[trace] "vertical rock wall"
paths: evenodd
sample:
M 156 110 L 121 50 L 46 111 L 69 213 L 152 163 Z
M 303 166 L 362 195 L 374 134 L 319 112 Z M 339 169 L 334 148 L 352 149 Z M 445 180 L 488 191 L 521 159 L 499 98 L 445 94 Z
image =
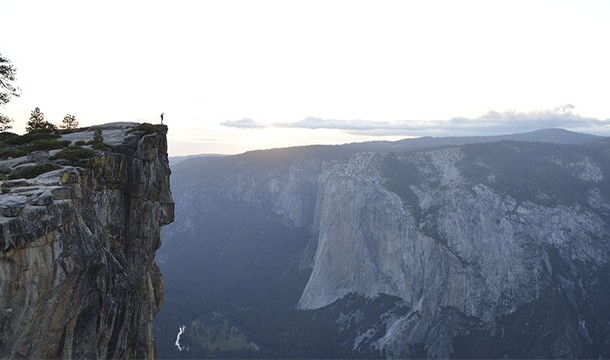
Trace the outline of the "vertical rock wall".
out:
M 28 180 L 5 180 L 0 198 L 0 357 L 19 358 L 154 358 L 154 341 L 152 335 L 152 321 L 163 300 L 162 278 L 154 259 L 160 243 L 160 227 L 173 221 L 174 206 L 169 187 L 169 170 L 165 126 L 137 127 L 133 123 L 102 127 L 105 136 L 112 140 L 111 145 L 93 158 L 82 160 L 78 166 L 63 166 L 59 169 Z

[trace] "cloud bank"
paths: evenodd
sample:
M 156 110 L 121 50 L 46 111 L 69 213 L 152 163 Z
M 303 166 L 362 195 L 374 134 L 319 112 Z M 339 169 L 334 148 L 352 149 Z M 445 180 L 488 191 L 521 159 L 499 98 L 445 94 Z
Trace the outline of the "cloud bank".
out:
M 236 128 L 249 129 L 254 129 L 267 127 L 265 125 L 248 118 L 242 118 L 244 119 L 236 120 L 227 120 L 220 123 L 221 126 L 232 127 Z
M 394 136 L 399 135 L 412 136 L 435 135 L 440 136 L 463 135 L 483 135 L 500 134 L 529 131 L 547 128 L 562 128 L 577 131 L 610 135 L 610 119 L 602 120 L 594 118 L 581 116 L 572 112 L 574 106 L 570 104 L 551 110 L 546 110 L 527 112 L 508 111 L 504 112 L 491 111 L 481 116 L 475 118 L 457 117 L 446 120 L 435 120 L 429 121 L 407 120 L 392 122 L 383 121 L 326 119 L 314 117 L 308 117 L 300 121 L 269 124 L 264 124 L 248 119 L 233 121 L 225 121 L 220 125 L 241 128 L 263 128 L 267 127 L 309 129 L 330 129 L 341 130 L 351 134 L 378 136 Z

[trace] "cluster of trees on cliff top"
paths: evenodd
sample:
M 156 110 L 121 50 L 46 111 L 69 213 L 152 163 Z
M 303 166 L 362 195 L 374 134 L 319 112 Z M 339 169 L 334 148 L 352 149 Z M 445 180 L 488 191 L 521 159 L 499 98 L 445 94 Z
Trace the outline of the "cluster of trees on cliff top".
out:
M 30 132 L 43 131 L 51 131 L 56 129 L 55 125 L 49 122 L 44 119 L 44 115 L 38 106 L 31 112 L 30 118 L 27 124 L 26 130 L 29 134 Z M 78 122 L 73 114 L 67 114 L 63 119 L 61 124 L 58 126 L 62 129 L 74 129 L 78 127 Z
M 0 54 L 0 106 L 4 107 L 12 98 L 20 96 L 20 91 L 13 83 L 15 80 L 16 69 L 9 59 Z M 51 131 L 56 129 L 55 125 L 45 120 L 44 115 L 37 106 L 32 112 L 26 128 L 26 132 Z M 63 119 L 59 127 L 63 129 L 74 129 L 78 127 L 78 122 L 73 114 L 67 114 Z M 0 113 L 0 131 L 5 131 L 12 128 L 13 119 Z

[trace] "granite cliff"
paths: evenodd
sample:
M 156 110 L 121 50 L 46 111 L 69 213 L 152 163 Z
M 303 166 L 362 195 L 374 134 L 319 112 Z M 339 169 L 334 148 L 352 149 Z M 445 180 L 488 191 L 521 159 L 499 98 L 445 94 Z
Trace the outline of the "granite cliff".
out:
M 254 152 L 232 157 L 189 159 L 175 166 L 172 182 L 178 221 L 167 228 L 158 259 L 166 280 L 166 305 L 155 322 L 162 353 L 169 357 L 234 356 L 284 357 L 489 358 L 610 357 L 610 175 L 609 139 L 554 129 L 524 134 L 475 138 L 425 138 L 405 141 L 293 148 Z M 181 350 L 172 346 L 179 326 L 184 325 Z
M 167 156 L 166 126 L 126 123 L 113 123 L 58 136 L 53 134 L 4 138 L 0 163 L 2 193 L 0 197 L 0 358 L 154 358 L 155 348 L 152 333 L 152 321 L 163 301 L 163 285 L 160 272 L 155 262 L 155 254 L 160 245 L 160 227 L 173 221 L 173 202 L 169 186 L 170 173 Z M 92 141 L 95 129 L 100 129 L 104 143 Z
M 602 340 L 610 335 L 607 319 L 602 320 L 595 314 L 605 312 L 606 306 L 599 306 L 594 283 L 603 283 L 610 259 L 610 217 L 606 178 L 607 154 L 575 148 L 570 153 L 554 145 L 519 143 L 498 143 L 492 148 L 484 145 L 446 148 L 406 154 L 357 153 L 322 175 L 319 238 L 311 276 L 299 302 L 301 309 L 317 309 L 328 305 L 351 293 L 373 297 L 381 293 L 400 297 L 411 308 L 407 316 L 387 322 L 387 333 L 373 344 L 392 358 L 417 357 L 413 349 L 422 345 L 428 358 L 446 358 L 457 352 L 455 338 L 482 331 L 492 338 L 499 332 L 513 341 L 522 335 L 504 321 L 527 305 L 551 295 L 559 308 L 567 301 L 567 313 L 551 313 L 557 323 L 541 322 L 535 325 L 544 331 L 531 333 L 537 340 L 536 347 L 519 354 L 498 344 L 474 356 L 518 356 L 530 354 L 546 357 L 575 357 L 601 354 L 586 352 L 588 346 L 598 351 L 607 347 Z M 518 331 L 527 332 L 525 322 Z

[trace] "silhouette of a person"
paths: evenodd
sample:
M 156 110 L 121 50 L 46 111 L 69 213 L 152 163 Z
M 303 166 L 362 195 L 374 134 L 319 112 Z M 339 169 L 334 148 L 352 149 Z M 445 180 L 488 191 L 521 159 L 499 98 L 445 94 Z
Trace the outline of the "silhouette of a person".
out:
M 161 116 L 161 124 L 163 124 L 164 114 L 165 113 L 161 113 L 160 118 Z

